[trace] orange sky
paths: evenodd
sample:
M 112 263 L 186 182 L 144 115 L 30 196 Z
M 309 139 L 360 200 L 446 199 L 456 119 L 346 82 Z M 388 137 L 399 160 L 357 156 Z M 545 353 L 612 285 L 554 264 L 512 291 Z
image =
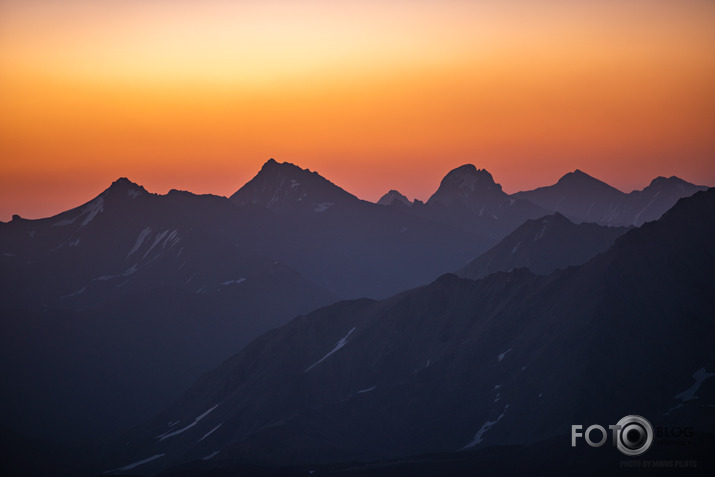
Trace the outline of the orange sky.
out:
M 706 0 L 500 1 L 376 1 L 0 0 L 0 220 L 8 220 L 13 212 L 31 218 L 51 215 L 89 200 L 121 175 L 163 194 L 171 188 L 228 195 L 252 177 L 269 157 L 313 169 L 362 198 L 374 201 L 391 187 L 424 201 L 449 169 L 468 162 L 489 170 L 508 193 L 553 183 L 566 172 L 581 169 L 625 191 L 643 188 L 656 175 L 677 175 L 694 183 L 715 185 L 715 2 Z

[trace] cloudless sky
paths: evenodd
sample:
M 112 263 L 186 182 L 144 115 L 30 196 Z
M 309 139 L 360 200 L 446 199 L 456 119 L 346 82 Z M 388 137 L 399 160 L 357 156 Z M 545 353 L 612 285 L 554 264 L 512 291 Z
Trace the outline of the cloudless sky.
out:
M 89 200 L 120 176 L 126 176 L 153 192 L 164 193 L 172 188 L 229 196 L 255 174 L 269 157 L 314 170 L 363 199 L 376 200 L 391 187 L 425 201 L 448 170 L 467 162 L 490 171 L 508 193 L 554 183 L 563 174 L 578 168 L 627 192 L 645 187 L 653 177 L 676 175 L 697 184 L 715 185 L 715 2 L 708 0 L 498 0 L 453 1 L 139 0 L 1 0 L 0 5 L 0 221 L 16 213 L 32 218 L 51 215 Z

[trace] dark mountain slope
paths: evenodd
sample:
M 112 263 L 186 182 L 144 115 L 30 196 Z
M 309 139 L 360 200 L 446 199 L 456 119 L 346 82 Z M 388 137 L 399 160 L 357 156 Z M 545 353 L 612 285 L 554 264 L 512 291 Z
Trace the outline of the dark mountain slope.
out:
M 499 243 L 456 272 L 460 276 L 477 280 L 497 271 L 510 271 L 514 269 L 524 267 L 537 274 L 545 275 L 557 269 L 582 264 L 610 247 L 617 238 L 628 230 L 624 227 L 607 227 L 589 223 L 575 224 L 559 213 L 527 221 Z
M 407 207 L 412 207 L 412 202 L 410 202 L 408 198 L 396 190 L 390 190 L 379 199 L 377 203 L 379 205 L 384 205 L 388 206 L 397 203 L 401 204 Z
M 626 233 L 607 252 L 585 264 L 540 278 L 524 270 L 495 274 L 475 282 L 447 274 L 431 284 L 384 300 L 343 302 L 314 312 L 262 336 L 204 378 L 154 420 L 122 437 L 123 449 L 104 463 L 105 470 L 161 455 L 141 468 L 149 471 L 192 459 L 230 459 L 277 464 L 383 459 L 429 452 L 453 452 L 487 445 L 535 443 L 568 432 L 572 423 L 612 423 L 631 413 L 647 416 L 654 425 L 675 424 L 712 432 L 715 380 L 707 379 L 715 370 L 715 322 L 715 193 L 712 189 L 681 201 L 662 219 Z M 693 387 L 699 376 L 703 385 Z
M 98 305 L 131 293 L 147 291 L 159 286 L 169 286 L 202 293 L 230 280 L 236 280 L 256 272 L 272 262 L 271 258 L 258 256 L 251 244 L 256 229 L 272 230 L 271 216 L 259 210 L 237 208 L 227 199 L 214 196 L 198 196 L 186 192 L 172 191 L 164 196 L 147 193 L 142 187 L 121 178 L 97 197 L 83 206 L 47 219 L 13 221 L 0 228 L 0 247 L 2 251 L 0 275 L 3 285 L 0 297 L 5 306 L 21 307 L 36 310 L 67 308 L 79 309 Z
M 154 414 L 166 400 L 188 387 L 202 372 L 213 367 L 255 337 L 299 314 L 337 300 L 336 296 L 324 290 L 285 265 L 255 253 L 256 230 L 271 235 L 274 224 L 271 215 L 258 209 L 237 207 L 227 199 L 173 191 L 162 197 L 122 178 L 87 204 L 49 219 L 27 221 L 17 219 L 0 227 L 0 289 L 2 337 L 2 423 L 30 435 L 67 440 L 97 438 L 115 433 Z
M 239 205 L 253 205 L 281 213 L 301 211 L 312 212 L 323 212 L 332 206 L 349 206 L 361 201 L 357 198 L 318 174 L 289 163 L 279 163 L 270 158 L 263 166 L 259 173 L 230 197 L 231 201 Z
M 319 175 L 289 163 L 278 163 L 272 160 L 267 162 L 254 178 L 232 196 L 231 200 L 237 204 L 249 204 L 262 211 L 271 213 L 276 224 L 275 234 L 265 234 L 255 245 L 257 254 L 274 257 L 292 268 L 298 270 L 310 280 L 344 298 L 356 298 L 363 297 L 382 298 L 406 289 L 427 283 L 446 271 L 453 270 L 465 263 L 470 258 L 486 250 L 495 242 L 482 233 L 456 227 L 426 216 L 418 216 L 408 212 L 406 207 L 384 207 L 358 199 Z

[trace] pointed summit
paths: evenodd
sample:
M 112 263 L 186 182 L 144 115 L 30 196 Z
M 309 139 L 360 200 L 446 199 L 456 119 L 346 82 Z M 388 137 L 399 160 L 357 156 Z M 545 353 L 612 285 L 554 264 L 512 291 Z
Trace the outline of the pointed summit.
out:
M 324 212 L 334 205 L 340 203 L 358 201 L 356 197 L 316 173 L 287 162 L 279 163 L 271 158 L 262 167 L 258 174 L 231 196 L 230 200 L 239 205 L 254 205 L 270 209 L 276 212 L 283 212 L 297 208 L 304 209 L 310 209 L 315 212 Z
M 379 205 L 383 205 L 388 206 L 397 203 L 402 204 L 408 207 L 412 207 L 412 204 L 407 197 L 402 194 L 398 191 L 393 189 L 391 190 L 380 198 L 377 203 Z
M 580 188 L 583 187 L 587 187 L 599 192 L 614 195 L 622 195 L 623 193 L 606 183 L 578 169 L 577 169 L 572 172 L 567 173 L 559 179 L 555 186 Z
M 572 220 L 579 222 L 585 221 L 608 224 L 615 207 L 623 200 L 626 194 L 578 169 L 564 175 L 554 185 L 538 188 L 530 191 L 518 192 L 513 196 L 528 200 L 546 209 L 562 213 Z
M 118 197 L 122 195 L 126 195 L 131 198 L 135 198 L 139 195 L 147 193 L 146 189 L 142 186 L 135 183 L 125 177 L 120 177 L 111 184 L 99 197 L 105 197 L 109 196 Z

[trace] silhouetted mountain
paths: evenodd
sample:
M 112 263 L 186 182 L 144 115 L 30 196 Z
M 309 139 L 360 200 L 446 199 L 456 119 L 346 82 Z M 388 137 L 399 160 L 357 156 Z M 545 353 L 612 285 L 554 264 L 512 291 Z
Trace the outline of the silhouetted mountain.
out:
M 2 365 L 4 379 L 2 423 L 32 435 L 67 440 L 112 434 L 155 413 L 165 401 L 191 384 L 202 372 L 213 367 L 255 337 L 297 315 L 339 299 L 284 264 L 255 253 L 256 229 L 271 233 L 271 216 L 259 210 L 237 208 L 226 198 L 173 191 L 164 196 L 154 195 L 126 179 L 120 179 L 90 202 L 54 217 L 40 220 L 16 220 L 0 226 L 0 298 L 3 310 Z M 53 406 L 47 406 L 48 396 L 53 396 Z
M 378 200 L 377 205 L 384 205 L 388 206 L 394 203 L 399 203 L 408 207 L 412 207 L 412 204 L 407 197 L 402 194 L 396 190 L 391 190 L 384 195 Z
M 451 171 L 443 178 L 438 189 L 428 200 L 426 204 L 441 204 L 447 206 L 459 203 L 477 213 L 482 212 L 482 208 L 498 208 L 511 205 L 507 195 L 502 190 L 501 186 L 495 183 L 490 173 L 483 169 L 477 169 L 473 164 L 466 164 Z
M 196 385 L 152 421 L 121 437 L 102 470 L 135 465 L 150 471 L 193 460 L 288 464 L 387 459 L 416 454 L 465 451 L 491 445 L 531 444 L 568 433 L 572 424 L 611 424 L 627 414 L 645 415 L 654 426 L 673 425 L 709 432 L 714 431 L 715 372 L 715 248 L 715 189 L 681 200 L 663 218 L 622 235 L 608 251 L 581 266 L 538 277 L 523 269 L 508 273 L 496 273 L 476 282 L 446 274 L 431 284 L 380 301 L 362 300 L 341 302 L 300 317 L 278 329 L 264 334 L 214 371 L 203 376 Z M 566 436 L 560 446 L 568 453 L 570 443 Z
M 311 211 L 318 213 L 323 212 L 336 205 L 350 205 L 360 201 L 357 198 L 316 173 L 286 162 L 280 164 L 271 158 L 263 166 L 257 175 L 231 196 L 230 200 L 239 205 L 254 205 L 281 213 L 299 210 Z
M 270 266 L 275 259 L 257 255 L 253 246 L 255 229 L 271 229 L 271 217 L 259 210 L 235 207 L 228 199 L 215 196 L 201 196 L 173 190 L 164 196 L 148 193 L 142 187 L 121 178 L 94 199 L 79 207 L 47 219 L 11 222 L 0 227 L 0 249 L 3 253 L 1 275 L 4 286 L 0 294 L 4 306 L 44 310 L 58 307 L 80 309 L 101 304 L 128 294 L 151 290 L 159 286 L 171 286 L 198 293 L 218 292 L 226 283 L 253 275 Z
M 634 191 L 627 195 L 626 199 L 622 205 L 622 211 L 615 217 L 615 221 L 619 221 L 623 223 L 629 222 L 637 226 L 660 218 L 664 212 L 668 210 L 681 198 L 692 196 L 696 191 L 707 190 L 706 186 L 697 186 L 672 175 L 670 178 L 659 177 L 655 179 L 645 188 L 641 191 Z
M 257 210 L 275 212 L 275 234 L 266 235 L 256 243 L 256 253 L 273 257 L 285 263 L 322 287 L 344 298 L 374 297 L 382 298 L 403 290 L 427 283 L 446 271 L 453 270 L 464 263 L 471 257 L 486 250 L 495 242 L 481 233 L 442 223 L 429 216 L 407 213 L 407 208 L 386 207 L 358 199 L 317 174 L 287 163 L 279 164 L 271 160 L 266 163 L 258 174 L 230 199 L 237 204 L 249 204 Z
M 298 315 L 343 297 L 386 296 L 430 281 L 493 245 L 489 240 L 472 233 L 356 199 L 314 173 L 270 161 L 257 178 L 285 170 L 302 179 L 305 193 L 332 200 L 335 207 L 295 209 L 278 213 L 259 204 L 239 205 L 226 198 L 171 190 L 167 195 L 152 194 L 123 177 L 85 205 L 46 219 L 0 222 L 0 299 L 3 311 L 3 370 L 7 377 L 2 396 L 4 424 L 31 435 L 67 440 L 113 433 L 155 412 L 164 401 L 182 391 L 204 371 L 213 367 L 258 335 Z M 47 407 L 47 396 L 54 396 L 55 404 Z
M 556 184 L 514 194 L 513 196 L 526 199 L 544 208 L 561 213 L 577 222 L 592 222 L 605 225 L 620 226 L 640 225 L 645 222 L 655 220 L 676 203 L 678 199 L 689 196 L 707 187 L 693 185 L 675 177 L 669 179 L 657 178 L 646 189 L 626 194 L 591 176 L 577 169 L 576 171 L 564 175 Z
M 557 213 L 538 219 L 530 219 L 489 250 L 456 272 L 459 276 L 477 280 L 497 271 L 509 271 L 524 267 L 536 274 L 545 275 L 559 269 L 582 264 L 610 247 L 617 238 L 628 230 L 624 227 L 608 227 L 587 223 L 576 225 L 561 214 Z
M 501 185 L 495 183 L 490 173 L 471 164 L 466 164 L 451 171 L 443 178 L 438 189 L 424 205 L 417 200 L 410 209 L 411 214 L 450 225 L 454 227 L 478 233 L 499 240 L 512 231 L 526 220 L 540 217 L 549 213 L 547 209 L 539 207 L 526 200 L 514 198 L 502 191 Z

